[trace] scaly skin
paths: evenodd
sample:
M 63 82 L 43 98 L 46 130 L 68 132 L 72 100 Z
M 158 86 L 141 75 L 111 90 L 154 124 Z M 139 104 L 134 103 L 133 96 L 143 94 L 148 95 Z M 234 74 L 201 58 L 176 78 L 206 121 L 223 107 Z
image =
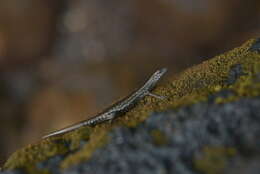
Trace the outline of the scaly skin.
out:
M 128 111 L 133 107 L 143 98 L 148 95 L 161 99 L 165 98 L 164 97 L 155 95 L 155 94 L 150 93 L 150 92 L 155 86 L 163 75 L 165 74 L 167 70 L 166 68 L 162 68 L 162 69 L 156 71 L 143 86 L 128 96 L 113 105 L 99 114 L 91 118 L 72 125 L 64 128 L 60 130 L 55 131 L 43 137 L 43 138 L 47 138 L 53 136 L 66 133 L 74 130 L 79 128 L 83 126 L 93 126 L 100 123 L 105 122 L 103 121 L 113 120 L 114 118 L 122 115 Z

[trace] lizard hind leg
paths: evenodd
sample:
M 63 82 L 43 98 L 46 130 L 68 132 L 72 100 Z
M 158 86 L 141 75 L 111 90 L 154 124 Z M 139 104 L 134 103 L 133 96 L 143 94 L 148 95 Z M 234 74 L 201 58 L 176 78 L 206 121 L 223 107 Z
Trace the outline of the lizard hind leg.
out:
M 148 95 L 152 97 L 154 97 L 158 99 L 163 100 L 167 97 L 163 96 L 162 96 L 148 92 L 147 91 L 147 95 Z

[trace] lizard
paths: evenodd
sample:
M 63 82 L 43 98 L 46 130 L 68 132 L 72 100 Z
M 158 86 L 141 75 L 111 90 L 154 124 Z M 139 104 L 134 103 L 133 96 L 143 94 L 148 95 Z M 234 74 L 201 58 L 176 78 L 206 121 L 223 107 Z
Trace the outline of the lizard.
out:
M 111 121 L 117 117 L 122 115 L 127 112 L 137 104 L 140 100 L 146 96 L 151 96 L 160 99 L 164 99 L 164 97 L 152 93 L 149 91 L 153 90 L 156 85 L 163 75 L 167 72 L 167 68 L 163 68 L 158 70 L 157 70 L 146 82 L 142 87 L 138 89 L 128 96 L 117 102 L 100 113 L 90 118 L 61 129 L 48 134 L 42 137 L 43 139 L 54 136 L 66 133 L 74 130 L 79 128 L 83 126 L 93 126 L 102 123 L 106 121 Z

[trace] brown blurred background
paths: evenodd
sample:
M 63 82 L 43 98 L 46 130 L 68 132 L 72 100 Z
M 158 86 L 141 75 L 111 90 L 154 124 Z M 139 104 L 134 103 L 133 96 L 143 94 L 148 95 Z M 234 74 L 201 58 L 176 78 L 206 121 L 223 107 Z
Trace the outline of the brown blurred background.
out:
M 127 94 L 137 87 L 141 85 L 152 72 L 161 67 L 168 67 L 170 75 L 182 70 L 187 67 L 200 62 L 237 46 L 250 38 L 260 37 L 260 0 L 196 0 L 108 0 L 79 0 L 75 1 L 57 0 L 0 0 L 0 7 L 0 158 L 0 164 L 16 149 L 25 145 L 39 140 L 41 136 L 48 132 L 86 118 L 96 113 L 115 100 Z

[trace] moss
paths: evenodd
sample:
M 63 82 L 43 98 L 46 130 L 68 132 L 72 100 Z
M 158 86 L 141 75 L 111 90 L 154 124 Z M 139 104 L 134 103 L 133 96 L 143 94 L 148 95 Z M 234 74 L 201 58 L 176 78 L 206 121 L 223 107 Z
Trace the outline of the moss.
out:
M 29 166 L 31 167 L 28 166 L 25 168 L 28 173 L 32 173 L 37 174 L 35 173 L 40 174 L 51 174 L 49 170 L 45 169 L 39 169 L 35 167 L 37 166 Z
M 11 156 L 7 161 L 4 166 L 4 169 L 9 169 L 22 168 L 27 169 L 34 168 L 36 162 L 42 161 L 47 159 L 49 157 L 59 154 L 65 154 L 68 150 L 63 140 L 61 139 L 56 139 L 52 141 L 48 140 L 44 140 L 40 142 L 33 145 L 30 145 L 18 151 Z
M 198 157 L 194 161 L 194 165 L 196 169 L 203 173 L 212 174 L 218 174 L 222 173 L 226 166 L 227 167 L 228 166 L 228 162 L 231 158 L 235 156 L 237 152 L 236 149 L 235 149 L 231 147 L 227 148 L 223 147 L 205 147 L 202 151 L 202 156 Z
M 155 89 L 154 92 L 160 95 L 166 96 L 167 100 L 160 100 L 147 96 L 134 108 L 127 112 L 124 116 L 117 119 L 111 124 L 104 124 L 98 125 L 93 128 L 88 127 L 82 128 L 76 131 L 60 136 L 46 140 L 44 140 L 34 145 L 31 145 L 16 152 L 10 157 L 4 166 L 7 169 L 19 168 L 26 166 L 33 166 L 38 162 L 59 154 L 70 152 L 61 163 L 61 167 L 65 168 L 87 159 L 91 157 L 92 153 L 98 148 L 110 141 L 109 140 L 107 135 L 114 127 L 123 126 L 134 127 L 145 120 L 152 111 L 160 111 L 173 108 L 177 108 L 203 101 L 207 101 L 210 95 L 226 89 L 233 91 L 235 94 L 227 98 L 217 97 L 215 100 L 216 103 L 223 103 L 235 100 L 241 97 L 259 96 L 260 90 L 260 74 L 260 53 L 248 51 L 251 46 L 256 40 L 251 39 L 240 47 L 197 65 L 188 69 L 182 73 L 171 78 L 169 82 Z M 230 77 L 230 70 L 236 65 L 241 66 L 243 72 L 242 75 L 235 75 L 231 83 L 227 83 Z M 165 141 L 158 139 L 158 133 L 155 133 L 155 140 L 160 143 Z M 78 149 L 83 139 L 86 143 L 83 147 Z
M 26 147 L 18 151 L 11 155 L 4 165 L 4 169 L 13 169 L 20 168 L 24 169 L 30 173 L 48 173 L 48 171 L 43 169 L 43 170 L 38 169 L 35 167 L 37 163 L 45 160 L 56 155 L 65 154 L 78 148 L 80 143 L 80 140 L 87 140 L 89 137 L 89 129 L 91 128 L 83 128 L 67 134 L 59 137 L 54 137 L 43 140 L 40 142 L 33 144 L 29 145 Z
M 64 141 L 69 143 L 69 150 L 72 151 L 76 150 L 80 147 L 81 143 L 81 142 L 86 141 L 88 141 L 92 130 L 92 128 L 88 127 L 83 127 L 79 129 L 74 131 L 67 134 L 64 134 L 63 137 Z
M 101 126 L 102 127 L 97 127 L 91 135 L 90 138 L 91 141 L 88 141 L 81 149 L 81 150 L 71 154 L 61 163 L 60 167 L 64 169 L 71 165 L 73 165 L 85 160 L 86 160 L 91 157 L 91 156 L 95 149 L 99 148 L 100 147 L 105 144 L 108 140 L 106 129 Z
M 168 144 L 168 140 L 166 136 L 159 130 L 152 130 L 151 133 L 151 135 L 153 139 L 154 144 L 160 146 Z

